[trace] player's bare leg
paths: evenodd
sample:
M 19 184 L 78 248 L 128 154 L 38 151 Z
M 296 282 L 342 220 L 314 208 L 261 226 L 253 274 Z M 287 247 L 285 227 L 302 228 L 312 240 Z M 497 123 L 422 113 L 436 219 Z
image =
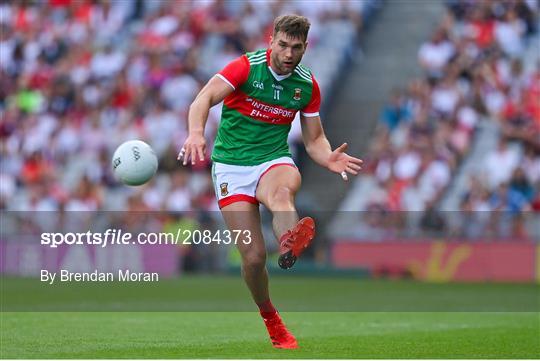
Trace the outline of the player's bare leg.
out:
M 288 230 L 293 228 L 298 223 L 298 216 L 294 202 L 294 198 L 301 185 L 301 177 L 297 168 L 286 165 L 282 165 L 270 169 L 260 180 L 256 192 L 256 198 L 268 208 L 273 213 L 273 229 L 275 234 L 278 239 Z
M 243 242 L 246 238 L 239 239 L 237 246 L 240 252 L 242 260 L 242 275 L 251 293 L 254 300 L 257 304 L 261 303 L 269 299 L 268 284 L 268 276 L 266 268 L 266 252 L 265 245 L 261 229 L 260 215 L 258 206 L 247 202 L 236 202 L 221 209 L 225 221 L 229 230 L 245 230 L 249 232 L 251 241 L 248 245 Z
M 313 219 L 309 217 L 303 218 L 300 222 L 294 203 L 294 198 L 301 184 L 301 177 L 297 168 L 285 165 L 282 165 L 271 169 L 262 177 L 257 188 L 256 194 L 256 198 L 268 208 L 273 214 L 273 229 L 280 245 L 280 257 L 278 263 L 281 268 L 287 269 L 292 267 L 304 249 L 308 247 L 315 235 L 315 225 Z
M 280 317 L 270 300 L 268 285 L 268 273 L 266 267 L 266 250 L 261 228 L 260 214 L 258 206 L 247 202 L 236 202 L 221 209 L 224 218 L 229 230 L 240 230 L 249 232 L 251 241 L 247 245 L 244 241 L 248 239 L 246 236 L 239 240 L 237 246 L 241 255 L 242 261 L 242 275 L 250 291 L 255 302 L 258 306 L 266 326 L 273 345 L 275 348 L 297 348 L 297 342 L 293 335 L 287 330 Z

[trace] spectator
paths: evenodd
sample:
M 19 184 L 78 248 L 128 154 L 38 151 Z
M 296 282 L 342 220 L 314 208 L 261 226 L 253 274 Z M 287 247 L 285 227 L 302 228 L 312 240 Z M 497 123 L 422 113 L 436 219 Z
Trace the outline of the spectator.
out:
M 522 168 L 516 168 L 510 181 L 509 185 L 510 191 L 516 192 L 520 194 L 527 202 L 531 202 L 533 200 L 535 191 L 532 185 L 528 180 Z
M 497 187 L 501 184 L 509 181 L 514 171 L 518 165 L 519 155 L 514 148 L 509 148 L 507 139 L 501 138 L 497 147 L 494 151 L 488 154 L 485 161 L 485 174 L 486 178 L 489 182 L 489 186 L 493 189 Z
M 517 190 L 510 188 L 507 183 L 503 183 L 499 185 L 497 190 L 492 195 L 490 199 L 490 204 L 493 210 L 498 211 L 507 211 L 513 214 L 516 214 L 529 209 L 527 200 L 522 193 Z
M 447 35 L 444 29 L 440 28 L 433 33 L 430 41 L 424 43 L 420 48 L 418 55 L 420 64 L 428 75 L 428 77 L 436 79 L 440 78 L 444 69 L 454 54 L 454 45 L 448 40 Z
M 506 12 L 501 20 L 496 22 L 494 32 L 495 37 L 502 50 L 508 55 L 515 58 L 520 56 L 524 50 L 524 41 L 523 36 L 526 31 L 526 23 L 518 17 L 515 9 L 511 9 Z
M 409 120 L 410 116 L 408 109 L 403 102 L 403 98 L 399 90 L 394 90 L 391 97 L 390 101 L 385 106 L 382 112 L 380 119 L 381 123 L 391 132 L 395 130 L 399 126 L 401 122 Z

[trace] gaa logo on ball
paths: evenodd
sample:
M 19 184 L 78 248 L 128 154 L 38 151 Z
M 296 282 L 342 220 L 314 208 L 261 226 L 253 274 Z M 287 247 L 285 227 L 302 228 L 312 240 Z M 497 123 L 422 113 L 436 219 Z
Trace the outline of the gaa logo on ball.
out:
M 142 185 L 150 180 L 156 172 L 158 167 L 158 160 L 156 155 L 152 148 L 145 142 L 138 140 L 133 140 L 122 143 L 115 151 L 112 160 L 112 166 L 115 177 L 124 184 L 132 186 Z

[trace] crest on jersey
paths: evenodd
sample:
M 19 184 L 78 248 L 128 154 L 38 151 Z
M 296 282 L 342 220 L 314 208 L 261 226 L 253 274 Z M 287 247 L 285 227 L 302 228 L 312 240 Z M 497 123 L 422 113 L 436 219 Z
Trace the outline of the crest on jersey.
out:
M 295 88 L 294 90 L 294 94 L 293 99 L 298 101 L 299 100 L 301 99 L 301 89 L 299 88 Z
M 220 184 L 221 196 L 223 197 L 227 195 L 228 195 L 229 191 L 228 193 L 228 183 L 222 183 Z

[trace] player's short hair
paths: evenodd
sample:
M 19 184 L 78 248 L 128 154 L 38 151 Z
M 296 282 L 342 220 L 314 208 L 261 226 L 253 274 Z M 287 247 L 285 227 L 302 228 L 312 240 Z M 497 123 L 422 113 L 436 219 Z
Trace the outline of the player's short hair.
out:
M 307 39 L 308 33 L 311 25 L 309 21 L 306 17 L 298 15 L 281 15 L 274 20 L 274 36 L 279 32 L 283 32 L 288 36 L 292 38 L 297 38 L 301 39 L 305 42 Z

